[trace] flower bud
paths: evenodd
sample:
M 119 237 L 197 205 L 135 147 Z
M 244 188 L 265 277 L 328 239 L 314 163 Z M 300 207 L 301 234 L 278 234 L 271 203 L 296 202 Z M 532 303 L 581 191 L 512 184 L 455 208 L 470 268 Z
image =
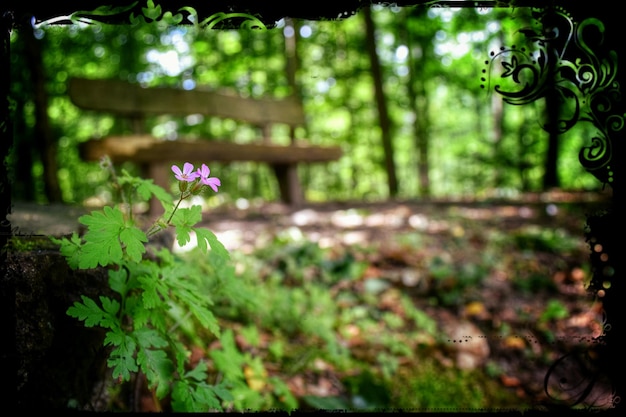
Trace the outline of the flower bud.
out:
M 192 195 L 197 195 L 202 191 L 203 185 L 201 182 L 197 181 L 193 184 L 193 185 L 190 191 Z
M 179 189 L 181 193 L 184 193 L 187 189 L 188 186 L 188 182 L 184 181 L 179 181 Z

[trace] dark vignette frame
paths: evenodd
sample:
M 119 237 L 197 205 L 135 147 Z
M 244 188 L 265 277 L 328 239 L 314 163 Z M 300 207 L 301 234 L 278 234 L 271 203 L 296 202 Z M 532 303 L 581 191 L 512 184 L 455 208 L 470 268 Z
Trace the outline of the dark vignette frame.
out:
M 623 212 L 623 150 L 623 137 L 626 130 L 626 107 L 621 92 L 621 86 L 626 84 L 626 47 L 621 39 L 623 21 L 608 0 L 595 0 L 592 5 L 569 0 L 416 0 L 393 2 L 397 6 L 514 8 L 527 7 L 533 8 L 538 26 L 521 31 L 540 54 L 531 54 L 525 48 L 504 47 L 485 58 L 485 68 L 481 80 L 484 88 L 502 95 L 504 101 L 512 105 L 521 105 L 552 95 L 557 101 L 573 103 L 576 110 L 569 118 L 555 113 L 545 127 L 549 132 L 563 133 L 577 123 L 591 123 L 597 132 L 579 152 L 579 159 L 584 168 L 612 191 L 611 206 L 607 211 L 587 215 L 586 239 L 590 247 L 590 257 L 593 273 L 589 289 L 592 294 L 601 297 L 605 316 L 604 330 L 601 336 L 594 340 L 597 371 L 586 382 L 591 390 L 597 378 L 607 377 L 612 384 L 614 409 L 623 407 L 620 401 L 624 391 L 624 382 L 618 366 L 621 357 L 618 349 L 620 336 L 624 331 L 619 303 L 624 293 L 624 283 L 618 278 L 624 269 L 618 246 L 620 227 L 619 213 Z M 55 24 L 64 24 L 84 18 L 111 24 L 127 24 L 135 19 L 165 22 L 169 24 L 198 24 L 209 29 L 271 27 L 283 17 L 312 20 L 338 20 L 352 16 L 362 7 L 372 4 L 390 4 L 378 1 L 338 0 L 332 3 L 266 1 L 210 1 L 188 0 L 172 1 L 76 0 L 42 3 L 24 0 L 2 5 L 0 20 L 2 42 L 0 95 L 3 99 L 0 114 L 0 140 L 3 160 L 13 143 L 12 124 L 9 105 L 10 31 L 33 24 L 52 20 Z M 11 212 L 11 190 L 6 166 L 3 161 L 0 176 L 3 215 L 0 221 L 0 242 L 3 261 L 5 243 L 14 234 L 7 216 Z M 491 65 L 499 60 L 505 70 L 496 75 L 520 83 L 518 76 L 524 71 L 533 73 L 533 82 L 511 92 L 490 83 Z M 14 296 L 2 283 L 3 317 L 14 317 Z M 551 372 L 566 360 L 562 358 L 554 363 L 545 380 L 546 391 Z M 11 351 L 2 354 L 3 367 L 11 364 Z M 584 399 L 585 390 L 565 406 L 571 406 Z

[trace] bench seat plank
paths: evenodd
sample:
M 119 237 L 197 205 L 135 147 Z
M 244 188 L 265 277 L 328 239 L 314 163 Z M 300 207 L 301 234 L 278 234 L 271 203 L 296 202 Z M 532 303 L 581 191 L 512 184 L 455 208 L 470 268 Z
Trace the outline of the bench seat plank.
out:
M 170 114 L 177 115 L 199 114 L 233 119 L 261 125 L 269 123 L 282 123 L 292 126 L 300 126 L 306 123 L 301 103 L 296 97 L 290 96 L 281 99 L 261 98 L 248 98 L 212 91 L 198 89 L 192 90 L 185 90 L 169 87 L 158 87 L 144 88 L 138 84 L 129 83 L 121 80 L 72 78 L 68 84 L 68 94 L 74 105 L 83 109 L 110 113 L 127 117 Z
M 149 163 L 175 161 L 204 162 L 208 163 L 214 161 L 222 162 L 245 161 L 263 162 L 271 164 L 288 164 L 326 162 L 341 159 L 342 151 L 339 146 L 318 146 L 302 144 L 295 144 L 285 146 L 259 142 L 242 144 L 222 141 L 192 140 L 160 140 L 148 135 L 133 135 L 129 136 L 113 136 L 102 139 L 94 139 L 80 144 L 80 151 L 82 159 L 95 162 L 107 154 L 114 163 L 122 162 Z

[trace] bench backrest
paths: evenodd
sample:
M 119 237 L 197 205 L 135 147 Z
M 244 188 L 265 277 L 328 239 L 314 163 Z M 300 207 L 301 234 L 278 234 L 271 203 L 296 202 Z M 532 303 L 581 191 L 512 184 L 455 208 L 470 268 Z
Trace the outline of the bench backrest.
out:
M 248 98 L 198 89 L 186 90 L 168 87 L 153 87 L 149 88 L 119 80 L 72 78 L 68 84 L 68 93 L 72 103 L 81 109 L 108 112 L 131 118 L 140 118 L 146 115 L 185 115 L 198 114 L 228 118 L 260 126 L 264 126 L 276 123 L 284 124 L 295 127 L 304 125 L 305 119 L 302 103 L 297 98 L 292 96 L 282 99 L 260 98 Z

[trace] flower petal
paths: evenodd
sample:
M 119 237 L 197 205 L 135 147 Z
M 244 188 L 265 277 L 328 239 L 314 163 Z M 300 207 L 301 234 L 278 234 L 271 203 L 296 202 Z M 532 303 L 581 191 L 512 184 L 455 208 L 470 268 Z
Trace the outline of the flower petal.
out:
M 203 183 L 207 185 L 213 189 L 213 191 L 218 192 L 218 186 L 221 186 L 221 182 L 218 178 L 214 177 L 212 178 L 207 178 L 205 182 L 204 177 L 203 179 Z
M 194 169 L 194 167 L 192 163 L 186 162 L 185 164 L 184 162 L 183 173 L 186 175 L 188 175 L 192 173 Z

